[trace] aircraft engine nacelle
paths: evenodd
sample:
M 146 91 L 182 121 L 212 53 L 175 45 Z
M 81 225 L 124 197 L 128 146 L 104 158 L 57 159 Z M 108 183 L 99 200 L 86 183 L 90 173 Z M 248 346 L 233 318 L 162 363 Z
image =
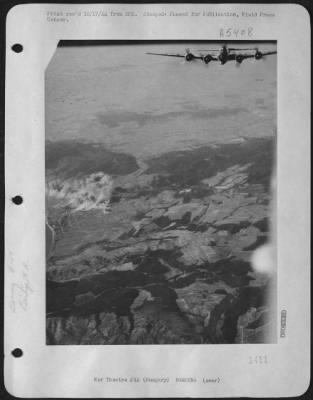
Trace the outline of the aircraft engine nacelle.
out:
M 263 57 L 263 53 L 259 51 L 256 51 L 255 55 L 255 59 L 258 60 L 262 59 Z
M 243 60 L 243 56 L 241 55 L 237 55 L 235 59 L 238 64 L 241 64 Z
M 212 62 L 213 57 L 212 56 L 208 54 L 209 55 L 204 56 L 203 60 L 205 64 L 208 64 L 211 60 Z
M 193 60 L 194 59 L 194 55 L 191 53 L 187 53 L 185 56 L 186 61 L 188 61 L 188 62 Z

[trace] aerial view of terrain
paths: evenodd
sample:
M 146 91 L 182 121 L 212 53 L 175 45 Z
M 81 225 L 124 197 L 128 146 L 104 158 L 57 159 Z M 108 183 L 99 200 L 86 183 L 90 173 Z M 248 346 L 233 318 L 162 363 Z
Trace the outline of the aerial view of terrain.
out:
M 200 60 L 185 62 L 180 59 L 146 55 L 150 51 L 184 53 L 187 46 L 194 52 L 204 46 L 219 48 L 219 43 L 147 43 L 86 46 L 59 46 L 46 71 L 45 83 L 46 97 L 46 343 L 51 345 L 192 344 L 263 343 L 274 341 L 267 333 L 274 324 L 269 301 L 270 277 L 254 270 L 250 260 L 254 251 L 269 239 L 270 185 L 275 159 L 276 121 L 276 54 L 262 60 L 247 59 L 238 67 L 234 62 L 205 64 Z M 275 43 L 257 43 L 262 51 L 276 49 Z

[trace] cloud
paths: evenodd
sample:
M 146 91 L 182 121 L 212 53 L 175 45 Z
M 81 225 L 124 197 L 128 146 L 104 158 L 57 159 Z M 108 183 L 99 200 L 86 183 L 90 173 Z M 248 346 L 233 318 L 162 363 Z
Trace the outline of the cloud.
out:
M 100 123 L 110 128 L 117 128 L 127 123 L 136 123 L 140 128 L 150 123 L 162 123 L 175 118 L 188 118 L 196 120 L 199 119 L 209 120 L 213 118 L 217 118 L 237 115 L 243 112 L 247 112 L 247 109 L 242 107 L 228 108 L 230 107 L 224 107 L 212 109 L 200 109 L 195 105 L 192 110 L 183 110 L 166 112 L 166 113 L 157 114 L 153 112 L 141 112 L 129 111 L 109 110 L 111 111 L 97 113 L 97 117 Z
M 58 199 L 58 208 L 67 208 L 73 212 L 85 210 L 86 211 L 94 209 L 99 209 L 106 213 L 112 191 L 113 181 L 111 177 L 101 172 L 97 172 L 89 175 L 83 178 L 62 180 L 58 179 L 52 180 L 46 183 L 46 194 L 48 202 L 50 198 Z

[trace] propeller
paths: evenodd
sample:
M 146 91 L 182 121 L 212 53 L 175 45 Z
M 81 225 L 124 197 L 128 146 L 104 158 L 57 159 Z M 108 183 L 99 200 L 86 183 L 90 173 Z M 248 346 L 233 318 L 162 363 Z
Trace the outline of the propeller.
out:
M 189 48 L 186 48 L 185 51 L 186 55 L 185 53 L 185 60 L 189 62 L 193 60 L 194 60 L 194 55 L 191 53 Z
M 208 64 L 212 61 L 213 57 L 209 54 L 208 54 L 203 57 L 203 61 L 208 67 Z
M 257 60 L 264 59 L 264 56 L 262 52 L 258 50 L 260 49 L 256 48 L 255 51 L 256 49 L 255 58 Z
M 240 67 L 241 64 L 244 58 L 243 56 L 239 54 L 240 55 L 237 55 L 235 59 L 236 63 L 236 67 Z

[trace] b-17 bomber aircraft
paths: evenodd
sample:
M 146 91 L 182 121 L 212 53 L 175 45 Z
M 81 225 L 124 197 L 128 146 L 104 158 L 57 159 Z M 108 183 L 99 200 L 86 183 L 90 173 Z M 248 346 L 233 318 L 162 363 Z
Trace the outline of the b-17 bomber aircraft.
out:
M 226 46 L 228 45 L 223 45 L 222 48 L 218 49 L 198 50 L 198 55 L 191 53 L 187 48 L 185 54 L 167 53 L 156 53 L 148 52 L 147 54 L 151 55 L 155 55 L 173 57 L 177 57 L 184 58 L 188 62 L 199 59 L 203 61 L 207 65 L 212 61 L 219 61 L 223 65 L 230 61 L 235 61 L 237 66 L 238 66 L 246 59 L 252 58 L 256 60 L 265 59 L 266 56 L 274 54 L 277 54 L 277 51 L 272 51 L 262 52 L 257 48 L 230 48 Z M 254 51 L 254 53 L 245 53 L 248 51 Z

